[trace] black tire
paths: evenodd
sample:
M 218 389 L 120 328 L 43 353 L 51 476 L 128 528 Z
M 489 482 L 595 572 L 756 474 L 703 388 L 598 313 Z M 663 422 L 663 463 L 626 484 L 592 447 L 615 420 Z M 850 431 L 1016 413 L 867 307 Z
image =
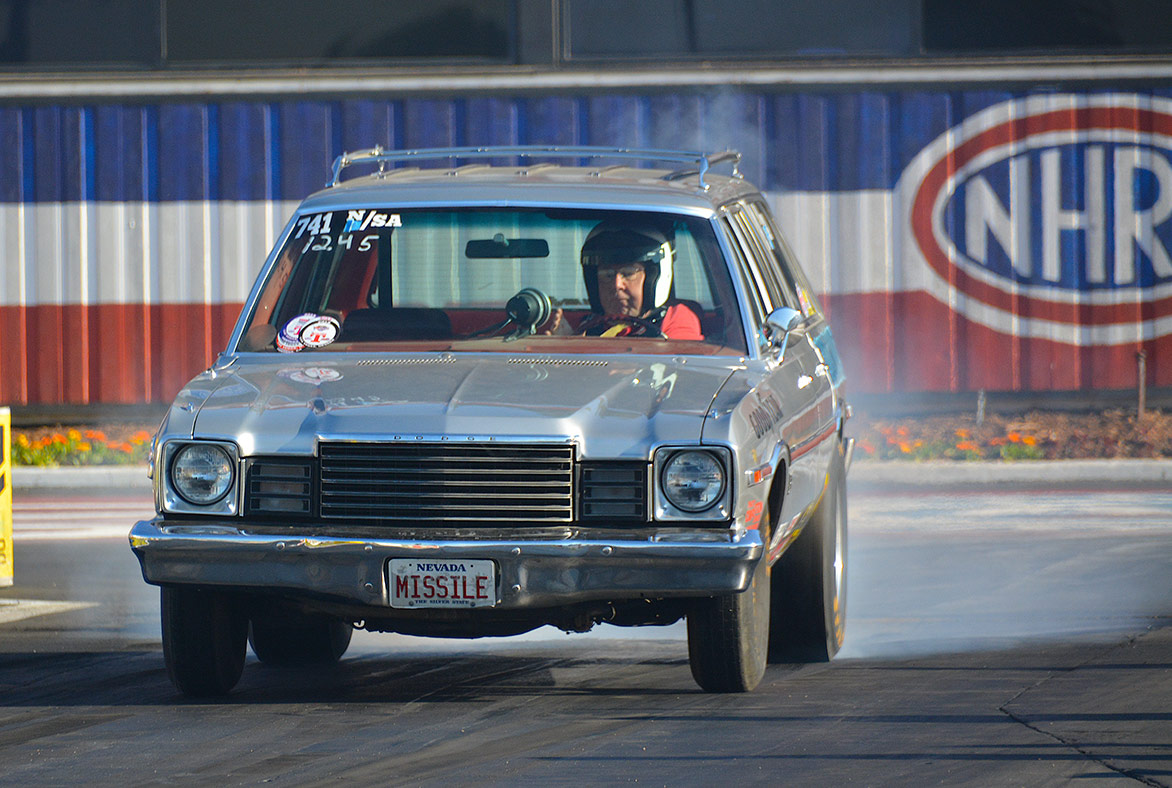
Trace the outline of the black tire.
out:
M 349 622 L 322 616 L 310 616 L 288 613 L 279 617 L 269 616 L 254 616 L 251 623 L 248 639 L 253 651 L 263 664 L 278 666 L 309 665 L 329 665 L 337 662 L 347 650 L 351 640 L 353 629 Z
M 828 483 L 816 510 L 794 543 L 787 549 L 773 566 L 769 659 L 770 663 L 809 663 L 829 661 L 843 644 L 846 612 L 846 539 L 848 519 L 843 446 L 839 440 L 830 469 Z
M 751 691 L 759 684 L 765 672 L 768 646 L 770 590 L 770 571 L 764 556 L 758 563 L 749 587 L 744 592 L 694 601 L 687 615 L 687 624 L 690 666 L 695 681 L 704 691 L 726 693 Z
M 162 587 L 161 592 L 161 614 L 163 653 L 169 678 L 178 690 L 187 696 L 203 697 L 227 694 L 239 682 L 245 661 L 248 621 L 236 599 L 231 593 L 182 587 Z

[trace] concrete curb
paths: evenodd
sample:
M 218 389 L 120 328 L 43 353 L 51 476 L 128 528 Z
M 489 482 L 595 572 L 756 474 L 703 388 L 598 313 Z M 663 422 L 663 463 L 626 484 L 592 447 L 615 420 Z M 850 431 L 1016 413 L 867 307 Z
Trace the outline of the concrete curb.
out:
M 1172 459 L 1120 459 L 1116 460 L 993 461 L 932 461 L 922 462 L 906 461 L 861 461 L 853 463 L 849 473 L 850 483 L 867 486 L 891 485 L 926 487 L 952 485 L 1032 484 L 1047 485 L 1066 485 L 1084 483 L 1150 484 L 1172 481 Z
M 152 482 L 147 476 L 147 465 L 105 466 L 47 468 L 23 466 L 13 466 L 12 471 L 12 483 L 15 491 L 73 491 L 91 493 L 99 492 L 113 494 L 132 492 L 144 492 L 149 494 L 152 488 Z
M 1089 483 L 1150 484 L 1172 481 L 1172 459 L 1131 459 L 1125 460 L 1080 460 L 997 462 L 983 461 L 942 461 L 914 462 L 861 460 L 854 463 L 850 471 L 850 483 L 865 486 L 891 485 L 925 487 L 953 485 L 1031 484 L 1045 485 Z M 146 475 L 146 465 L 48 468 L 19 466 L 12 468 L 12 484 L 17 491 L 65 491 L 119 493 L 151 492 L 151 482 Z

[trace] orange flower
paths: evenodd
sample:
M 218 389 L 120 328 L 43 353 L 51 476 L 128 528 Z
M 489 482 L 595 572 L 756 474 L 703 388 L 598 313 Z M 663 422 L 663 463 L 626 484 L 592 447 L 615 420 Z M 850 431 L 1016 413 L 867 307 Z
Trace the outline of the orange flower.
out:
M 78 450 L 84 452 L 89 452 L 92 448 L 90 442 L 80 442 L 76 445 Z
M 128 442 L 122 442 L 116 445 L 118 449 L 126 453 L 132 453 L 134 449 L 134 446 Z
M 67 436 L 70 441 L 78 441 L 82 437 L 79 431 L 71 428 L 66 432 Z
M 1008 443 L 1007 439 L 1003 437 L 996 437 L 989 441 L 990 445 L 995 446 L 1002 446 Z
M 94 441 L 107 442 L 107 437 L 104 432 L 100 431 L 88 430 L 85 433 L 85 437 L 90 440 Z
M 52 442 L 58 444 L 64 445 L 68 442 L 65 436 L 59 433 L 55 433 L 52 437 Z
M 859 442 L 859 446 L 866 454 L 871 455 L 875 454 L 876 448 L 869 440 L 865 439 L 861 439 Z
M 135 443 L 141 443 L 151 440 L 152 434 L 144 430 L 140 430 L 131 437 L 131 441 Z
M 21 433 L 17 435 L 17 443 L 21 446 L 25 447 L 29 447 L 30 443 L 27 436 Z
M 902 437 L 906 437 L 909 433 L 907 427 L 901 426 L 896 430 L 896 434 Z
M 909 443 L 905 442 L 900 442 L 899 445 L 900 451 L 905 454 L 912 452 L 912 447 Z
M 955 433 L 957 437 L 963 439 L 967 439 L 971 437 L 970 431 L 966 429 L 956 429 Z
M 962 441 L 955 444 L 958 450 L 970 452 L 979 452 L 979 447 L 974 441 Z
M 1026 445 L 1031 447 L 1036 445 L 1037 441 L 1036 436 L 1024 436 L 1021 441 Z
M 1015 442 L 1013 443 L 1021 442 L 1021 437 L 1020 433 L 1016 432 L 1010 432 L 1006 436 L 1010 442 Z

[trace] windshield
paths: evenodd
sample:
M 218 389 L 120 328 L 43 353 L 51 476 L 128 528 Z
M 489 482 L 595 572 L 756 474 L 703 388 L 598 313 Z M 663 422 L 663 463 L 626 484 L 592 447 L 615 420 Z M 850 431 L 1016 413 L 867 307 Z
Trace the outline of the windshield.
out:
M 392 209 L 380 207 L 301 214 L 262 286 L 237 349 L 251 352 L 450 351 L 551 352 L 745 353 L 745 340 L 731 282 L 710 224 L 706 220 L 655 213 L 581 210 L 490 209 Z

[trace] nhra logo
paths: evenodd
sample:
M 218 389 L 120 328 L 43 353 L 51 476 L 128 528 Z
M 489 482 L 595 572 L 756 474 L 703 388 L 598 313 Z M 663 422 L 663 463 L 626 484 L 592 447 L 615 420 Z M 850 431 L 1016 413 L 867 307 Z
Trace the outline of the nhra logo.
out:
M 1000 103 L 965 120 L 927 146 L 903 173 L 897 192 L 908 221 L 909 243 L 926 264 L 926 289 L 969 318 L 1003 332 L 1081 345 L 1105 345 L 1139 341 L 1172 332 L 1172 101 L 1129 95 L 1050 95 Z

